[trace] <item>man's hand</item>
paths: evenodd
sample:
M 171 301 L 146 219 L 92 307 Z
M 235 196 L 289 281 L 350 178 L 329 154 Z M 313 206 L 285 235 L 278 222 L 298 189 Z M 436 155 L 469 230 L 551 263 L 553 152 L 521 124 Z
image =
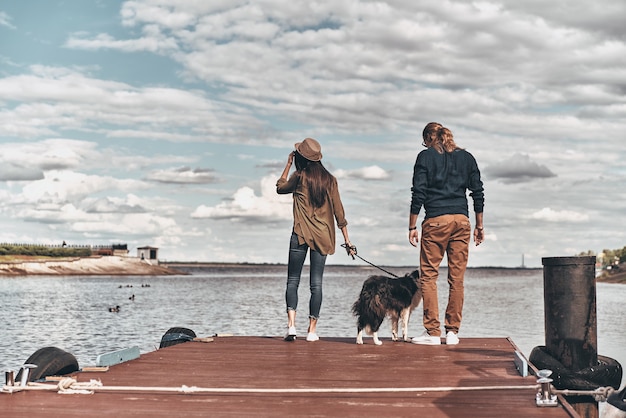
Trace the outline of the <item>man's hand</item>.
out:
M 409 241 L 412 246 L 417 247 L 419 242 L 419 233 L 417 229 L 415 229 L 409 231 Z

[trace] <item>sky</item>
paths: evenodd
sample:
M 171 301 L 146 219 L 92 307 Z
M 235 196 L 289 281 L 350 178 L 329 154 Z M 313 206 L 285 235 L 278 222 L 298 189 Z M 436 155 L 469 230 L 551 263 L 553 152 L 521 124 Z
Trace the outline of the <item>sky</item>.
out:
M 421 131 L 428 122 L 437 121 L 451 130 L 458 145 L 475 155 L 485 187 L 485 243 L 470 248 L 469 266 L 542 267 L 542 257 L 558 257 L 625 247 L 626 239 L 623 217 L 626 210 L 626 5 L 623 0 L 535 0 L 455 1 L 395 0 L 389 1 L 177 0 L 26 0 L 0 2 L 0 242 L 87 245 L 127 244 L 132 256 L 141 245 L 158 247 L 161 261 L 286 263 L 292 223 L 291 195 L 276 195 L 275 184 L 295 143 L 312 136 L 322 144 L 323 164 L 337 178 L 352 241 L 362 258 L 376 265 L 410 266 L 419 264 L 419 252 L 407 242 L 413 164 L 422 144 Z M 328 264 L 365 264 L 346 255 L 338 232 L 337 252 L 329 257 Z

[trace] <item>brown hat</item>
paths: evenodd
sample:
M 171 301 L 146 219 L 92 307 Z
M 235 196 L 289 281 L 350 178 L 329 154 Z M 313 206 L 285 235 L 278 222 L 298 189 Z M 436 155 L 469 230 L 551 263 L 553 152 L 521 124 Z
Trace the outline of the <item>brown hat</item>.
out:
M 295 146 L 296 151 L 308 160 L 313 161 L 319 161 L 322 159 L 321 146 L 318 141 L 312 138 L 307 138 L 300 142 L 296 143 Z

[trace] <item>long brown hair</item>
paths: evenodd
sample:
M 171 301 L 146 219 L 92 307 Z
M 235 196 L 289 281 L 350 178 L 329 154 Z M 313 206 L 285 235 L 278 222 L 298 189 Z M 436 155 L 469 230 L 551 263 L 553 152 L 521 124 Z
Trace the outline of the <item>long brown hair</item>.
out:
M 305 158 L 299 153 L 296 150 L 295 155 L 295 161 L 296 169 L 301 175 L 304 186 L 308 188 L 310 203 L 316 208 L 322 207 L 326 200 L 327 191 L 331 188 L 334 180 L 334 178 L 321 163 L 321 161 L 311 161 Z
M 441 155 L 444 152 L 451 152 L 459 148 L 453 138 L 453 134 L 449 129 L 438 123 L 434 122 L 429 122 L 423 130 L 423 140 L 425 145 L 435 148 Z

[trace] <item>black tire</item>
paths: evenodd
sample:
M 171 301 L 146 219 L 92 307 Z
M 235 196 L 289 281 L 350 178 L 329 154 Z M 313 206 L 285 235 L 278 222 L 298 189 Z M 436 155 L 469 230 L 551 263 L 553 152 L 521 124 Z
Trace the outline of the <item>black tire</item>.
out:
M 45 347 L 38 350 L 27 359 L 24 364 L 33 364 L 38 366 L 30 370 L 28 382 L 33 382 L 44 378 L 48 376 L 64 375 L 78 371 L 79 367 L 77 359 L 70 353 L 56 347 Z M 22 370 L 17 373 L 16 382 L 21 380 Z
M 171 327 L 163 336 L 159 348 L 168 347 L 193 340 L 196 336 L 195 332 L 190 329 L 182 327 Z
M 610 386 L 615 389 L 619 388 L 622 378 L 622 368 L 619 362 L 609 357 L 598 355 L 598 363 L 596 366 L 583 369 L 575 372 L 566 368 L 562 363 L 550 354 L 545 346 L 538 346 L 533 349 L 529 358 L 530 362 L 539 369 L 547 369 L 552 371 L 553 385 L 558 389 L 585 390 L 594 390 L 600 387 L 606 387 Z

